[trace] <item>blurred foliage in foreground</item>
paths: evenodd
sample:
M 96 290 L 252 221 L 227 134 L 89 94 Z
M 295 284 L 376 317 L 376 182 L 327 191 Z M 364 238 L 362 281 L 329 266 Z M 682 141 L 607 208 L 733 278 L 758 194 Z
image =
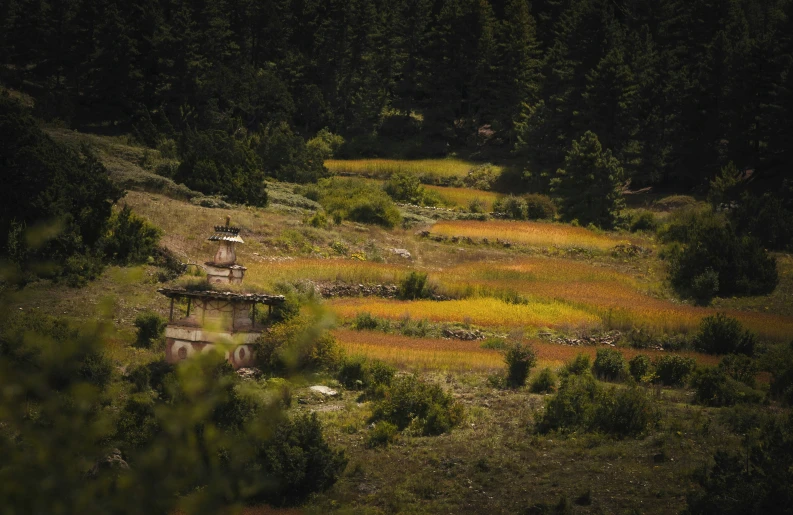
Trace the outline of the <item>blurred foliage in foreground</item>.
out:
M 329 448 L 316 415 L 287 416 L 279 390 L 270 391 L 259 382 L 241 380 L 219 354 L 201 356 L 173 367 L 159 361 L 131 372 L 124 381 L 102 351 L 103 341 L 110 336 L 110 327 L 102 322 L 76 328 L 61 320 L 33 315 L 0 316 L 0 456 L 0 492 L 4 513 L 172 513 L 177 509 L 190 513 L 221 513 L 252 501 L 283 505 L 298 503 L 311 493 L 330 487 L 347 463 L 343 453 Z

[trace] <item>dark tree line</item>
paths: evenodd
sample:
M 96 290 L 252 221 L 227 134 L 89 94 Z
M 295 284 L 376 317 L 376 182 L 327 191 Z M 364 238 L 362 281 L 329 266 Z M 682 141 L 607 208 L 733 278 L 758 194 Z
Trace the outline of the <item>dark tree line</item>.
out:
M 176 137 L 189 131 L 224 130 L 231 134 L 286 128 L 307 139 L 324 127 L 347 138 L 346 154 L 442 155 L 452 150 L 487 156 L 518 155 L 532 172 L 527 179 L 537 189 L 547 188 L 552 173 L 561 166 L 570 143 L 591 130 L 620 163 L 634 185 L 701 186 L 729 161 L 760 175 L 776 174 L 792 163 L 793 111 L 793 0 L 551 0 L 335 0 L 1 0 L 0 7 L 0 57 L 4 82 L 34 93 L 40 115 L 81 123 L 131 124 L 141 140 L 153 146 L 163 136 Z

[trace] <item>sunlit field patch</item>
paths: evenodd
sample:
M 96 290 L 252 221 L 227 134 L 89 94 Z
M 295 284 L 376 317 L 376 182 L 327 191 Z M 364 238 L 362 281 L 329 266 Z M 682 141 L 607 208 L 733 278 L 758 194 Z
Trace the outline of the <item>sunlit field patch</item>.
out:
M 456 159 L 395 160 L 385 159 L 362 159 L 358 160 L 325 160 L 325 165 L 332 173 L 360 175 L 375 178 L 387 178 L 396 173 L 409 173 L 421 176 L 452 177 L 463 177 L 478 164 Z
M 496 193 L 467 188 L 444 187 L 440 186 L 428 185 L 426 188 L 437 193 L 446 203 L 452 207 L 457 207 L 467 209 L 474 200 L 479 200 L 482 204 L 483 209 L 488 212 L 492 211 L 492 205 L 498 197 Z
M 453 208 L 461 208 L 467 210 L 473 200 L 479 200 L 482 204 L 482 208 L 487 212 L 492 211 L 492 205 L 499 196 L 497 193 L 469 188 L 440 186 L 434 185 L 424 185 L 423 187 L 430 191 L 437 193 L 446 207 Z M 378 179 L 361 179 L 382 187 L 385 181 Z
M 486 238 L 492 241 L 499 240 L 531 246 L 569 248 L 573 247 L 586 248 L 603 251 L 611 249 L 617 244 L 630 242 L 630 238 L 613 237 L 605 234 L 599 234 L 584 228 L 561 224 L 533 222 L 501 221 L 439 221 L 432 226 L 431 233 L 449 237 L 456 236 L 473 238 L 479 240 Z
M 344 329 L 337 329 L 332 332 L 339 343 L 348 355 L 361 355 L 374 359 L 379 359 L 406 368 L 414 368 L 462 370 L 493 370 L 503 368 L 504 364 L 502 353 L 496 350 L 481 348 L 481 342 L 444 339 L 416 338 L 372 331 L 356 331 Z M 566 346 L 535 340 L 531 342 L 538 354 L 538 368 L 545 366 L 558 367 L 582 353 L 594 358 L 597 349 L 593 347 L 580 347 Z M 639 353 L 653 357 L 669 353 L 649 350 L 641 351 L 628 348 L 617 348 L 628 361 Z M 695 353 L 678 353 L 693 358 L 701 365 L 714 365 L 718 363 L 718 357 Z
M 532 257 L 510 262 L 489 262 L 467 263 L 439 270 L 428 269 L 430 282 L 438 286 L 439 292 L 462 300 L 446 302 L 395 302 L 376 298 L 364 299 L 341 299 L 333 301 L 342 316 L 349 317 L 360 311 L 370 311 L 371 304 L 383 310 L 382 318 L 401 318 L 408 311 L 413 318 L 426 318 L 442 322 L 460 322 L 466 319 L 484 326 L 500 325 L 512 327 L 586 327 L 594 325 L 626 331 L 638 327 L 668 334 L 696 332 L 703 317 L 722 311 L 738 319 L 749 329 L 766 339 L 783 342 L 793 337 L 793 318 L 753 311 L 725 310 L 698 307 L 654 297 L 651 292 L 659 286 L 612 269 L 583 262 L 554 258 Z M 271 289 L 276 283 L 306 280 L 355 284 L 397 284 L 413 269 L 407 266 L 346 259 L 296 259 L 277 262 L 250 263 L 245 282 L 250 288 Z M 514 294 L 529 301 L 528 305 L 509 304 L 492 297 L 507 298 Z
M 498 299 L 482 297 L 469 299 L 446 301 L 401 301 L 372 298 L 359 298 L 337 299 L 330 302 L 331 310 L 342 318 L 349 319 L 361 312 L 367 312 L 375 316 L 394 320 L 409 316 L 414 319 L 426 319 L 435 322 L 469 321 L 474 324 L 487 327 L 545 327 L 569 330 L 590 328 L 600 325 L 600 318 L 594 315 L 560 302 L 533 302 L 529 304 L 511 304 Z

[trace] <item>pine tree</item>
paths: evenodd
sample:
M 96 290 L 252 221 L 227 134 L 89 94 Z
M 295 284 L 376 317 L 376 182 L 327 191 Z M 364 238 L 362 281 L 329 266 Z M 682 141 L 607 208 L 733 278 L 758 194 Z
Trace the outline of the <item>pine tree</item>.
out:
M 632 70 L 625 62 L 622 50 L 618 47 L 613 47 L 586 77 L 587 84 L 583 96 L 583 109 L 578 115 L 577 125 L 581 127 L 595 132 L 604 146 L 614 150 L 616 156 L 622 163 L 631 163 L 633 169 L 638 168 L 635 158 L 639 155 L 636 138 L 637 129 L 636 100 L 638 90 Z
M 499 90 L 500 108 L 496 119 L 498 128 L 502 128 L 511 149 L 517 141 L 517 125 L 520 121 L 520 115 L 523 102 L 532 107 L 539 102 L 542 78 L 540 68 L 541 64 L 539 44 L 536 39 L 536 25 L 525 0 L 508 0 L 505 6 L 505 12 L 499 33 L 499 57 L 496 86 Z
M 565 158 L 563 169 L 558 169 L 555 178 L 551 181 L 552 193 L 559 198 L 562 217 L 568 221 L 576 220 L 583 225 L 593 224 L 602 228 L 612 227 L 620 210 L 624 204 L 621 191 L 623 180 L 623 171 L 618 161 L 609 150 L 603 150 L 597 136 L 588 130 L 579 140 L 573 142 Z

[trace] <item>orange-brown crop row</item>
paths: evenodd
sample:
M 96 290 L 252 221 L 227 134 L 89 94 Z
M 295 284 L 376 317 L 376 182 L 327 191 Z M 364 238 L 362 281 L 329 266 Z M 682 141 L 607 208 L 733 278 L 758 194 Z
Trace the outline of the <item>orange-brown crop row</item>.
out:
M 504 366 L 502 354 L 498 350 L 482 349 L 479 342 L 439 339 L 415 338 L 372 331 L 356 331 L 344 329 L 337 329 L 332 332 L 339 343 L 349 355 L 360 355 L 389 362 L 403 367 L 463 370 L 494 370 Z M 531 342 L 538 354 L 538 366 L 557 367 L 582 353 L 594 358 L 596 351 L 596 347 L 572 347 L 535 340 Z M 659 351 L 618 348 L 627 361 L 640 353 L 653 357 L 669 354 Z M 718 363 L 718 357 L 695 353 L 678 353 L 693 358 L 701 365 L 714 365 Z
M 636 239 L 635 237 L 615 237 L 610 235 L 597 233 L 588 229 L 562 224 L 538 222 L 500 221 L 457 221 L 439 221 L 432 226 L 431 233 L 450 237 L 454 236 L 467 237 L 480 240 L 485 238 L 492 241 L 499 240 L 531 246 L 569 248 L 573 247 L 586 248 L 603 251 L 613 248 L 615 245 L 628 243 Z

